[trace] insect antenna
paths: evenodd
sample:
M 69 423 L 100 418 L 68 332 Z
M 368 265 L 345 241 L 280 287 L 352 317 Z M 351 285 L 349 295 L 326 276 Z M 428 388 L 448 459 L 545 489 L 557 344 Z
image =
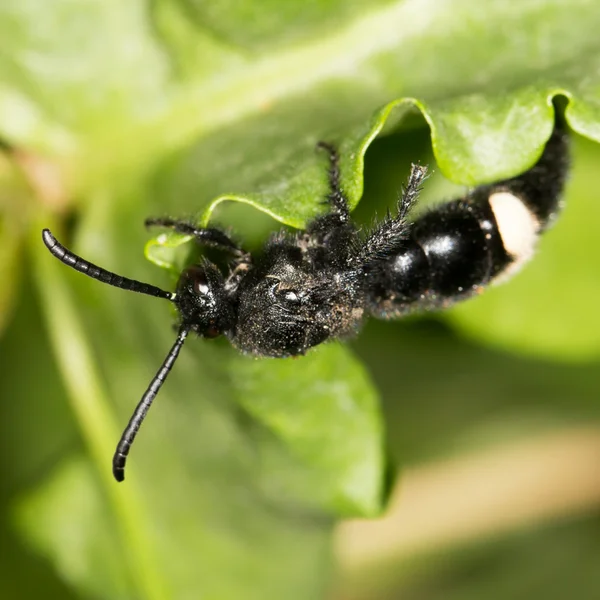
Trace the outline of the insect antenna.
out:
M 115 287 L 173 301 L 176 294 L 161 289 L 153 285 L 141 282 L 121 276 L 97 266 L 75 254 L 60 244 L 48 229 L 42 230 L 42 238 L 44 243 L 48 249 L 55 257 L 68 266 L 92 278 Z
M 118 443 L 113 459 L 113 475 L 118 482 L 124 481 L 124 472 L 128 454 L 139 429 L 153 401 L 173 366 L 189 332 L 188 326 L 182 326 L 179 330 L 178 335 L 174 344 L 170 350 L 161 367 L 155 376 L 135 409 L 133 414 Z
M 141 425 L 151 405 L 177 358 L 189 331 L 188 326 L 181 326 L 177 338 L 159 370 L 153 379 L 136 408 L 125 430 L 122 435 L 113 458 L 113 475 L 117 481 L 123 481 L 126 461 L 130 448 Z M 75 254 L 59 243 L 48 229 L 44 229 L 41 234 L 44 243 L 53 256 L 68 266 L 92 278 L 115 287 L 173 301 L 176 295 L 155 286 L 121 276 L 97 266 Z

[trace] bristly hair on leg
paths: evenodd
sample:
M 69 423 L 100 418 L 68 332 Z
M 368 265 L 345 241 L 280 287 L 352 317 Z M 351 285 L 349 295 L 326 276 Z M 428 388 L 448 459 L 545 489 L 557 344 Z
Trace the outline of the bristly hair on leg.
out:
M 347 222 L 350 216 L 347 201 L 341 188 L 339 161 L 339 155 L 335 147 L 327 142 L 321 141 L 317 143 L 317 149 L 326 151 L 329 156 L 329 167 L 328 171 L 329 185 L 330 190 L 327 198 L 330 204 L 343 222 Z
M 402 185 L 401 193 L 398 198 L 398 218 L 405 219 L 414 207 L 417 201 L 425 180 L 428 176 L 428 167 L 413 163 L 411 163 L 411 171 L 407 183 Z
M 427 176 L 427 167 L 413 163 L 406 185 L 402 187 L 402 192 L 398 201 L 398 214 L 392 217 L 388 209 L 386 218 L 381 221 L 369 235 L 361 247 L 359 252 L 354 259 L 355 263 L 360 264 L 367 268 L 372 263 L 384 260 L 397 253 L 403 245 L 408 233 L 411 224 L 406 221 L 407 216 L 416 204 L 423 183 Z

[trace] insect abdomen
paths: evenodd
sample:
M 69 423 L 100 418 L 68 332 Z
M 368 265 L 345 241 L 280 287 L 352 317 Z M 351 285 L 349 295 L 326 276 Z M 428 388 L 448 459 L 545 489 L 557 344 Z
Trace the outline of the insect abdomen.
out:
M 562 128 L 557 125 L 540 159 L 532 169 L 515 178 L 477 188 L 465 198 L 440 205 L 417 219 L 412 226 L 404 248 L 376 269 L 373 278 L 372 312 L 377 316 L 388 317 L 402 314 L 417 308 L 440 308 L 470 296 L 495 280 L 510 276 L 532 257 L 538 237 L 554 219 L 559 211 L 568 165 L 568 139 Z

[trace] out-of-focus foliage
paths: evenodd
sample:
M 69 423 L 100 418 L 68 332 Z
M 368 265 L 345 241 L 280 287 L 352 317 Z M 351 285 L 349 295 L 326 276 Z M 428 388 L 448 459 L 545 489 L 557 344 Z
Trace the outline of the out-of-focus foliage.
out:
M 0 565 L 7 598 L 87 596 L 102 598 L 320 598 L 329 584 L 329 536 L 336 517 L 377 514 L 385 501 L 382 429 L 376 390 L 382 389 L 391 451 L 400 462 L 444 455 L 453 447 L 454 433 L 486 419 L 485 408 L 520 410 L 573 419 L 595 416 L 598 381 L 593 368 L 562 361 L 596 360 L 600 339 L 598 254 L 593 243 L 597 210 L 590 192 L 598 157 L 589 147 L 576 152 L 575 175 L 565 216 L 545 239 L 536 262 L 511 283 L 443 317 L 483 345 L 478 347 L 399 324 L 373 324 L 354 346 L 375 376 L 377 387 L 350 348 L 332 343 L 296 361 L 255 360 L 237 355 L 226 343 L 189 340 L 133 451 L 126 483 L 119 487 L 110 479 L 110 456 L 120 428 L 173 340 L 167 306 L 86 280 L 54 261 L 40 243 L 39 228 L 50 225 L 80 254 L 119 273 L 168 286 L 171 280 L 143 259 L 145 216 L 167 214 L 231 223 L 254 246 L 277 224 L 263 214 L 297 227 L 320 211 L 327 186 L 325 158 L 313 149 L 319 138 L 340 144 L 344 188 L 354 207 L 362 196 L 364 152 L 377 134 L 400 125 L 411 132 L 383 140 L 360 212 L 369 223 L 380 199 L 390 200 L 426 143 L 419 110 L 430 126 L 435 157 L 442 172 L 456 182 L 472 184 L 512 175 L 532 165 L 551 129 L 554 98 L 562 95 L 570 127 L 591 139 L 600 140 L 600 9 L 594 0 L 477 3 L 473 0 L 356 2 L 212 3 L 193 0 L 50 0 L 5 0 L 0 7 L 0 137 L 6 149 L 0 168 L 1 256 L 0 324 L 8 324 L 1 345 L 2 502 L 31 545 L 49 559 L 56 575 L 24 553 Z M 551 368 L 541 358 L 521 359 L 482 346 L 553 357 L 561 366 Z M 153 241 L 148 255 L 170 267 L 173 258 Z M 440 179 L 431 178 L 425 193 L 440 196 Z M 74 227 L 62 218 L 67 206 L 77 218 Z M 15 535 L 6 530 L 0 540 L 12 549 Z M 226 198 L 240 201 L 236 207 L 219 205 Z M 40 577 L 18 576 L 35 568 Z M 172 247 L 186 240 L 170 237 Z

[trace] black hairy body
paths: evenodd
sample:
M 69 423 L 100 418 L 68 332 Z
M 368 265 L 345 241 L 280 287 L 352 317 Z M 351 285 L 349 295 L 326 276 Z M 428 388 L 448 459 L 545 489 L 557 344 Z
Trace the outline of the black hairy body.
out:
M 294 233 L 283 231 L 270 238 L 259 258 L 253 257 L 219 228 L 198 228 L 186 222 L 168 218 L 148 219 L 145 225 L 165 227 L 194 237 L 199 244 L 223 251 L 229 258 L 229 269 L 224 273 L 206 258 L 182 272 L 174 293 L 106 271 L 71 253 L 45 229 L 42 236 L 48 249 L 64 263 L 100 281 L 121 288 L 171 300 L 179 313 L 179 332 L 172 349 L 138 405 L 120 441 L 113 460 L 113 474 L 121 482 L 129 449 L 150 405 L 172 367 L 189 332 L 211 338 L 224 334 L 238 350 L 257 356 L 282 357 L 301 355 L 322 342 L 355 334 L 367 317 L 396 318 L 415 310 L 442 308 L 480 292 L 493 281 L 511 274 L 531 257 L 537 239 L 557 215 L 568 167 L 568 139 L 561 126 L 557 125 L 536 166 L 518 177 L 476 188 L 463 198 L 432 208 L 411 223 L 407 219 L 426 177 L 427 167 L 413 165 L 395 215 L 389 215 L 363 236 L 353 224 L 341 185 L 337 152 L 330 144 L 318 144 L 329 155 L 329 211 L 310 222 L 305 230 Z

